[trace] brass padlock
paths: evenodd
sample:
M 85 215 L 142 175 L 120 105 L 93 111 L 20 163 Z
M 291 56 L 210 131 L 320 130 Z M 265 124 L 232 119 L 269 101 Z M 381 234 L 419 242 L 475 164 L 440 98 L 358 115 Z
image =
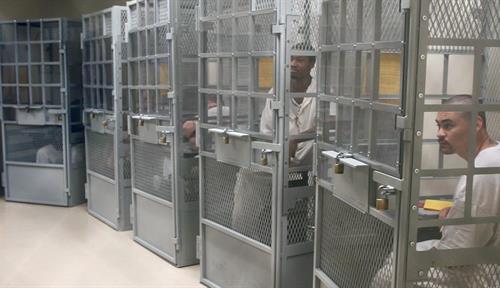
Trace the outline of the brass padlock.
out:
M 228 134 L 224 134 L 222 137 L 223 139 L 223 143 L 225 144 L 229 144 L 229 136 Z
M 336 162 L 334 166 L 334 170 L 335 174 L 343 174 L 344 172 L 344 164 L 340 162 L 340 161 L 337 157 Z
M 102 120 L 102 125 L 105 129 L 108 125 L 108 121 L 106 120 L 105 120 L 103 122 Z
M 266 166 L 268 165 L 268 160 L 267 153 L 263 152 L 261 154 L 260 161 L 261 165 Z
M 386 210 L 388 209 L 388 205 L 389 203 L 388 198 L 377 198 L 376 201 L 376 209 L 379 210 Z
M 143 119 L 139 119 L 138 123 L 140 127 L 141 126 L 144 126 L 144 120 Z
M 161 134 L 160 138 L 159 139 L 159 143 L 161 144 L 165 144 L 167 142 L 167 138 L 165 134 Z

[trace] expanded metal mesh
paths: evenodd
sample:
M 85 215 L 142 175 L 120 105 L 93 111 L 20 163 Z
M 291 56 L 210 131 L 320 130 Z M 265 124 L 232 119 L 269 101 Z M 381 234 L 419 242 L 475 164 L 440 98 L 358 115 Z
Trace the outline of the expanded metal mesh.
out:
M 274 9 L 275 7 L 275 0 L 255 0 L 255 7 L 252 9 L 257 10 L 261 10 Z
M 292 43 L 294 49 L 299 50 L 314 51 L 318 44 L 319 21 L 318 12 L 317 1 L 301 0 L 290 1 L 291 8 L 293 12 L 298 14 L 300 17 L 294 17 L 289 28 L 291 32 L 288 40 Z
M 430 38 L 461 39 L 479 39 L 498 40 L 500 36 L 500 3 L 496 1 L 468 0 L 431 0 L 429 8 L 429 22 L 428 26 Z
M 19 125 L 9 124 L 5 126 L 5 132 L 4 136 L 5 140 L 5 144 L 4 149 L 7 161 L 26 162 L 45 164 L 63 164 L 63 153 L 62 128 L 59 126 L 39 126 Z
M 184 201 L 187 202 L 194 202 L 198 201 L 199 197 L 199 166 L 197 165 L 193 165 L 189 170 L 189 172 L 184 175 L 182 175 L 184 182 L 185 187 L 184 192 Z
M 259 14 L 254 16 L 254 30 L 255 32 L 253 46 L 253 50 L 258 51 L 274 51 L 275 45 L 275 37 L 272 33 L 272 26 L 276 22 L 274 13 L 268 13 L 266 14 Z
M 198 55 L 198 35 L 195 24 L 198 19 L 196 19 L 196 9 L 195 9 L 198 4 L 198 0 L 190 0 L 188 1 L 183 1 L 183 3 L 180 7 L 180 18 L 184 29 L 182 34 L 180 36 L 179 44 L 182 49 L 181 50 L 182 55 Z
M 239 168 L 231 165 L 220 162 L 210 158 L 205 158 L 204 165 L 202 168 L 204 171 L 203 185 L 204 189 L 204 195 L 203 212 L 205 218 L 227 227 L 232 227 L 232 212 L 234 205 L 234 189 Z
M 412 287 L 427 288 L 456 287 L 482 287 L 489 288 L 500 287 L 500 266 L 497 264 L 482 264 L 478 265 L 445 267 L 436 267 L 430 268 L 427 272 L 427 280 L 423 281 L 414 282 Z
M 172 202 L 172 184 L 173 178 L 171 149 L 164 145 L 152 144 L 137 140 L 133 140 L 133 157 L 134 165 L 133 169 L 134 177 L 134 188 L 168 201 Z
M 123 178 L 126 179 L 131 179 L 131 162 L 129 158 L 127 156 L 123 161 Z
M 500 72 L 500 47 L 496 47 L 494 48 L 486 48 L 484 52 L 484 65 L 482 78 L 483 82 L 481 96 L 484 104 L 500 104 L 500 81 L 498 81 Z M 488 132 L 492 138 L 497 140 L 500 139 L 500 113 L 496 112 L 486 112 L 487 118 L 487 128 Z
M 115 159 L 114 142 L 113 135 L 109 134 L 103 134 L 94 132 L 90 130 L 87 130 L 87 152 L 88 159 L 87 161 L 89 170 L 109 178 L 111 179 L 115 179 Z
M 206 218 L 269 246 L 271 245 L 272 187 L 272 178 L 270 174 L 249 169 L 240 168 L 226 164 L 207 158 L 205 166 L 205 176 L 204 180 L 205 192 L 204 214 Z
M 364 214 L 333 196 L 329 191 L 319 188 L 323 198 L 320 215 L 322 225 L 319 242 L 319 268 L 339 287 L 353 288 L 362 287 L 377 287 L 384 288 L 389 286 L 373 285 L 372 281 L 377 278 L 377 274 L 383 274 L 388 279 L 392 279 L 392 270 L 393 228 L 368 214 Z

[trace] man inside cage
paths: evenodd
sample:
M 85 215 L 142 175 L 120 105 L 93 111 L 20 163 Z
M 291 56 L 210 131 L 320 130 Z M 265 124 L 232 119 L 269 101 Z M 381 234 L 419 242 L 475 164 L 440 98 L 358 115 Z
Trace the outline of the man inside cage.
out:
M 306 133 L 313 133 L 316 129 L 316 99 L 312 97 L 299 97 L 290 98 L 289 113 L 289 134 L 294 135 Z M 297 56 L 291 56 L 290 67 L 290 93 L 316 93 L 317 89 L 316 80 L 310 73 L 315 66 L 316 60 L 315 56 Z M 304 141 L 294 140 L 289 140 L 289 155 L 292 165 L 312 164 L 312 152 L 313 140 Z M 264 134 L 273 134 L 273 120 L 272 99 L 268 99 L 262 112 L 260 124 L 260 132 Z M 300 43 L 293 46 L 292 50 L 297 49 L 308 51 L 314 51 L 312 45 L 305 43 Z M 270 93 L 274 93 L 271 89 Z
M 473 160 L 475 168 L 500 168 L 500 143 L 492 139 L 487 132 L 485 112 L 479 111 L 475 119 L 471 119 L 471 112 L 463 111 L 442 111 L 437 113 L 436 121 L 437 127 L 437 134 L 440 150 L 445 155 L 456 154 L 466 161 Z M 443 225 L 441 239 L 429 240 L 417 243 L 416 251 L 427 251 L 435 249 L 452 249 L 494 247 L 500 247 L 500 231 L 498 223 L 493 222 L 482 224 L 452 225 Z M 479 264 L 454 267 L 431 267 L 428 272 L 428 280 L 416 283 L 416 287 L 496 287 L 500 278 L 500 267 L 496 265 Z M 478 174 L 473 177 L 472 190 L 471 217 L 500 217 L 500 173 L 495 174 Z M 458 183 L 454 194 L 453 205 L 440 211 L 439 219 L 450 219 L 463 218 L 465 214 L 465 208 L 467 180 L 466 176 L 462 176 Z M 389 259 L 384 266 L 378 272 L 372 283 L 372 287 L 389 287 L 390 280 L 382 276 L 392 269 Z M 444 105 L 474 105 L 474 100 L 471 95 L 457 95 L 443 101 Z M 469 155 L 469 137 L 471 128 L 475 130 L 475 145 L 472 160 Z
M 470 129 L 475 129 L 474 167 L 478 168 L 487 167 L 500 167 L 500 144 L 492 139 L 487 132 L 485 112 L 478 112 L 477 118 L 472 121 L 470 112 L 444 112 L 437 112 L 436 123 L 438 128 L 437 136 L 441 152 L 446 155 L 455 154 L 467 161 L 469 160 L 468 142 Z M 431 240 L 418 243 L 417 250 L 427 250 L 432 248 L 441 249 L 469 248 L 491 246 L 500 246 L 500 231 L 496 222 L 491 224 L 447 225 L 442 227 L 442 238 L 438 240 Z M 471 216 L 478 217 L 500 216 L 500 174 L 494 174 L 474 175 L 472 189 L 472 201 Z M 456 188 L 453 206 L 440 211 L 440 219 L 464 217 L 466 186 L 466 177 L 462 176 Z M 442 104 L 465 105 L 473 105 L 474 101 L 471 95 L 458 95 L 445 100 Z
M 271 216 L 272 202 L 271 196 L 272 186 L 272 179 L 270 174 L 249 169 L 240 169 L 237 176 L 237 180 L 234 190 L 234 206 L 232 216 L 233 227 L 242 233 L 266 244 L 270 244 L 271 231 L 262 227 L 262 223 L 268 223 Z M 316 60 L 315 56 L 305 56 L 293 55 L 290 60 L 290 92 L 300 94 L 290 99 L 289 112 L 289 135 L 296 135 L 316 132 L 316 102 L 314 97 L 304 97 L 301 93 L 313 93 L 317 91 L 316 82 L 311 72 L 315 65 Z M 312 165 L 313 149 L 313 140 L 301 140 L 295 139 L 289 141 L 289 159 L 290 166 Z M 272 99 L 267 99 L 261 115 L 260 126 L 260 132 L 264 134 L 273 134 L 273 118 Z M 310 212 L 310 199 L 306 198 L 297 202 L 296 207 L 288 210 L 288 216 L 297 219 L 312 219 Z M 309 171 L 289 173 L 288 187 L 309 186 Z M 302 227 L 295 227 L 295 239 L 288 239 L 288 242 L 302 242 L 309 239 L 307 225 L 309 221 L 304 221 Z M 300 43 L 293 46 L 291 50 L 314 51 L 312 45 L 305 43 Z M 248 210 L 249 203 L 256 203 L 255 209 Z M 248 187 L 252 187 L 252 193 L 248 192 Z M 272 89 L 269 93 L 273 93 Z

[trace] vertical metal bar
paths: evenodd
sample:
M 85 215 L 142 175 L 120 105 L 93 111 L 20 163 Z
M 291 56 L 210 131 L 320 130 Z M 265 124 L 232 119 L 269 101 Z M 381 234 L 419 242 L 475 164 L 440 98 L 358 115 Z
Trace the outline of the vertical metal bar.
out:
M 281 257 L 282 245 L 283 245 L 282 224 L 281 220 L 283 208 L 283 193 L 284 187 L 289 184 L 286 180 L 288 171 L 287 167 L 288 161 L 288 140 L 286 136 L 289 130 L 289 119 L 288 115 L 289 111 L 288 99 L 286 89 L 289 89 L 290 74 L 289 61 L 289 45 L 287 45 L 287 35 L 288 31 L 287 22 L 287 5 L 290 1 L 282 0 L 276 0 L 276 5 L 278 13 L 276 23 L 279 25 L 285 25 L 285 30 L 283 34 L 278 34 L 275 48 L 277 51 L 277 58 L 274 68 L 276 79 L 275 86 L 276 98 L 279 102 L 280 106 L 284 113 L 285 117 L 279 117 L 274 137 L 275 141 L 281 146 L 281 153 L 278 153 L 277 169 L 273 172 L 273 212 L 272 251 L 273 251 L 272 266 L 274 270 L 271 272 L 273 276 L 272 287 L 281 287 L 282 261 Z M 281 67 L 285 67 L 284 73 Z
M 420 93 L 425 93 L 425 68 L 426 62 L 421 60 L 419 56 L 427 51 L 427 46 L 426 42 L 428 37 L 426 23 L 421 22 L 421 13 L 425 14 L 428 10 L 429 4 L 428 0 L 410 1 L 411 7 L 405 11 L 405 48 L 404 63 L 407 65 L 403 73 L 407 75 L 404 79 L 402 87 L 405 96 L 406 115 L 415 126 L 411 131 L 413 135 L 420 128 L 423 121 L 421 111 L 423 106 L 422 99 L 415 96 Z M 408 263 L 409 252 L 413 253 L 415 248 L 409 248 L 409 242 L 417 242 L 417 237 L 415 228 L 418 215 L 418 209 L 414 210 L 410 206 L 417 205 L 418 197 L 419 178 L 415 173 L 414 167 L 419 167 L 420 159 L 413 156 L 416 150 L 421 149 L 422 145 L 422 141 L 417 137 L 413 137 L 413 142 L 403 142 L 402 149 L 403 160 L 402 167 L 402 179 L 406 179 L 403 186 L 403 190 L 401 194 L 401 203 L 398 216 L 397 229 L 395 229 L 395 242 L 394 283 L 394 287 L 405 287 L 408 280 Z
M 445 53 L 443 59 L 443 75 L 442 84 L 443 82 L 442 92 L 443 96 L 447 96 L 448 94 L 448 83 L 449 63 L 449 56 L 451 56 L 447 53 Z M 438 168 L 443 168 L 444 166 L 444 156 L 440 149 L 438 152 Z
M 379 98 L 380 64 L 380 57 L 381 53 L 380 49 L 374 48 L 370 50 L 372 54 L 370 64 L 370 86 L 369 90 L 371 95 L 371 103 L 376 102 Z M 374 159 L 374 153 L 376 153 L 377 139 L 376 140 L 377 134 L 376 130 L 378 122 L 375 111 L 370 106 L 369 118 L 370 128 L 368 132 L 368 139 L 369 143 L 368 156 L 370 159 Z M 373 23 L 368 23 L 368 25 L 373 25 L 373 41 L 376 42 L 381 40 L 382 26 L 382 0 L 377 0 L 372 4 L 374 5 L 373 16 Z

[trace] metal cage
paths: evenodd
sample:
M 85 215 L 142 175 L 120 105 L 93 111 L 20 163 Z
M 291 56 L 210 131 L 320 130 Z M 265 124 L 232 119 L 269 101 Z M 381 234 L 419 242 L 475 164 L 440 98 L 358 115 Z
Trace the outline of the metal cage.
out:
M 83 29 L 82 36 L 82 44 L 83 62 L 82 66 L 84 107 L 83 116 L 85 128 L 87 180 L 86 187 L 86 196 L 88 200 L 88 212 L 117 230 L 131 230 L 130 213 L 131 200 L 130 167 L 130 142 L 127 130 L 127 99 L 123 100 L 127 77 L 126 73 L 127 57 L 127 7 L 115 6 L 110 8 L 82 16 Z
M 195 15 L 196 0 L 142 0 L 127 2 L 129 19 L 128 46 L 128 82 L 127 90 L 129 102 L 129 132 L 131 139 L 133 215 L 134 240 L 179 267 L 198 263 L 196 252 L 196 237 L 199 225 L 198 202 L 198 169 L 197 150 L 183 137 L 182 128 L 184 122 L 195 119 L 197 112 L 197 41 L 195 27 Z
M 5 188 L 6 200 L 67 206 L 79 204 L 84 201 L 84 183 L 85 174 L 83 128 L 81 121 L 82 100 L 81 95 L 81 56 L 78 36 L 81 30 L 80 23 L 57 18 L 22 21 L 0 22 L 0 89 L 2 124 L 4 167 L 2 182 Z
M 293 75 L 295 75 L 295 57 L 303 58 L 312 66 L 317 55 L 319 8 L 316 1 L 295 0 L 291 1 L 260 0 L 252 1 L 224 0 L 201 0 L 199 6 L 200 65 L 199 70 L 199 135 L 201 185 L 200 197 L 201 229 L 200 242 L 202 283 L 211 287 L 311 287 L 312 281 L 314 198 L 314 183 L 312 175 L 312 142 L 315 135 L 316 83 L 315 70 L 309 70 L 310 81 L 306 91 L 295 89 Z M 289 145 L 297 141 L 297 153 L 290 152 Z
M 499 32 L 498 28 L 500 5 L 498 1 L 440 0 L 403 1 L 395 0 L 331 0 L 323 2 L 320 43 L 320 86 L 318 106 L 319 123 L 316 157 L 317 195 L 314 287 L 496 287 L 500 285 L 498 227 L 500 208 L 497 204 L 500 191 L 483 187 L 500 179 L 500 160 L 476 147 L 476 129 L 467 128 L 467 133 L 454 142 L 454 150 L 447 150 L 445 140 L 436 140 L 436 120 L 441 130 L 441 120 L 452 114 L 465 122 L 471 119 L 487 123 L 486 128 L 493 139 L 498 140 L 498 86 L 495 80 L 499 72 Z M 445 219 L 437 219 L 437 213 L 419 207 L 419 201 L 452 201 L 450 213 Z M 447 102 L 449 97 L 468 94 L 466 102 Z M 486 119 L 478 120 L 485 110 Z

